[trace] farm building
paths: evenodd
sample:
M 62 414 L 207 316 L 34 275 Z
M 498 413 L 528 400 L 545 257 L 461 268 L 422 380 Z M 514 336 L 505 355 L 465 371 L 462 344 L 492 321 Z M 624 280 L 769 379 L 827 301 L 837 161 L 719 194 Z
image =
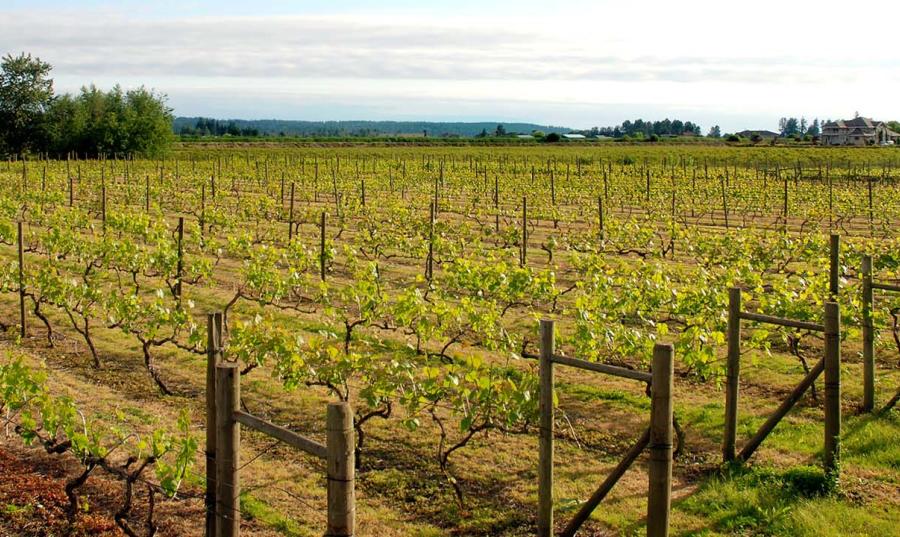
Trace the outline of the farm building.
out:
M 776 138 L 780 135 L 772 131 L 766 130 L 746 130 L 736 133 L 739 137 L 751 139 L 757 136 L 762 139 L 771 139 Z
M 570 140 L 583 140 L 587 138 L 584 135 L 575 133 L 571 133 L 569 134 L 565 134 L 561 136 L 564 138 Z
M 858 117 L 851 120 L 841 120 L 824 123 L 822 130 L 822 145 L 837 146 L 848 145 L 857 146 L 872 145 L 884 143 L 900 143 L 900 134 L 891 130 L 884 122 L 874 121 L 869 118 Z

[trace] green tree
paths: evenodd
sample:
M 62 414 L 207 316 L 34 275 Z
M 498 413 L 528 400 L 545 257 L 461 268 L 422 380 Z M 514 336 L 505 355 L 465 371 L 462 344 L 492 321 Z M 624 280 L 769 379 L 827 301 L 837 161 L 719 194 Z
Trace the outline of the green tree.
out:
M 721 138 L 721 135 L 722 137 L 720 126 L 716 125 L 711 128 L 709 132 L 708 137 L 713 138 Z
M 500 137 L 505 136 L 507 133 L 505 128 L 502 124 L 498 124 L 495 130 L 495 136 Z
M 38 58 L 22 52 L 19 56 L 6 55 L 0 63 L 0 150 L 20 154 L 27 150 L 39 148 L 42 136 L 43 117 L 53 98 L 53 82 L 49 75 L 52 67 Z

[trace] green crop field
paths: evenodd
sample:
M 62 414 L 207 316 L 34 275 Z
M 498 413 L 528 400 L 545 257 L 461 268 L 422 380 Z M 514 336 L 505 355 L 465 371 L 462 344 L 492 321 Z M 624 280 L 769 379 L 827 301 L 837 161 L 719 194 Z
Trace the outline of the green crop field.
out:
M 674 346 L 674 430 L 670 526 L 672 535 L 892 535 L 900 523 L 900 419 L 894 404 L 900 380 L 900 292 L 874 290 L 874 407 L 864 409 L 863 258 L 871 255 L 873 279 L 888 288 L 900 284 L 900 152 L 893 148 L 850 149 L 641 145 L 489 147 L 200 147 L 187 144 L 163 160 L 40 160 L 0 162 L 0 404 L 7 431 L 0 468 L 10 456 L 33 470 L 0 487 L 0 534 L 57 535 L 70 526 L 80 535 L 115 534 L 127 525 L 135 535 L 202 535 L 206 511 L 207 355 L 238 363 L 241 410 L 325 444 L 327 403 L 348 401 L 354 413 L 357 535 L 368 536 L 534 536 L 538 526 L 540 405 L 540 319 L 555 321 L 555 354 L 624 371 L 639 380 L 557 365 L 552 397 L 555 455 L 552 495 L 555 531 L 560 532 L 651 423 L 651 393 L 645 381 L 658 342 Z M 743 311 L 823 325 L 826 301 L 836 301 L 840 314 L 840 454 L 833 467 L 825 471 L 825 408 L 831 389 L 820 376 L 747 461 L 724 462 L 729 288 L 741 288 Z M 326 463 L 244 426 L 240 450 L 240 518 L 244 535 L 322 535 L 326 525 Z M 748 319 L 742 323 L 736 433 L 738 451 L 826 353 L 826 337 L 816 329 L 783 327 Z M 650 459 L 645 451 L 602 501 L 577 535 L 641 535 L 647 532 Z M 223 313 L 223 348 L 209 349 L 208 313 Z M 836 296 L 831 288 L 830 235 L 840 235 Z

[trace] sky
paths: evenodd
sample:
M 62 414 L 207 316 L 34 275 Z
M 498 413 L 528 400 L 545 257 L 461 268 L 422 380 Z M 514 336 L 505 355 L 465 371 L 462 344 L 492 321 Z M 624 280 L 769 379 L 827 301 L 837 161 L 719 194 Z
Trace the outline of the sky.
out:
M 731 132 L 746 129 L 776 129 L 779 117 L 848 118 L 856 114 L 883 120 L 900 118 L 900 50 L 895 39 L 900 3 L 895 0 L 842 1 L 756 0 L 750 2 L 650 0 L 489 1 L 455 0 L 451 2 L 371 0 L 329 1 L 200 1 L 0 0 L 0 54 L 29 52 L 52 64 L 56 92 L 72 92 L 91 82 L 101 88 L 147 86 L 165 94 L 176 115 L 255 119 L 354 120 L 521 121 L 581 128 L 618 124 L 627 119 L 683 119 Z

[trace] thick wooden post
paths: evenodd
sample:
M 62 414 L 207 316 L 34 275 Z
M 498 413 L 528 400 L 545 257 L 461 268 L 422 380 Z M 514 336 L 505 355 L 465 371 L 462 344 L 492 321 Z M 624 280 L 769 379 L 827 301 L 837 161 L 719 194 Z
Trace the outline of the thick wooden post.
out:
M 723 449 L 723 460 L 727 462 L 735 459 L 735 450 L 739 393 L 740 360 L 741 346 L 741 322 L 740 318 L 741 304 L 741 288 L 729 288 L 729 301 L 727 333 L 727 362 L 725 415 Z
M 671 495 L 673 440 L 673 407 L 672 402 L 673 380 L 673 361 L 674 350 L 672 344 L 657 344 L 654 348 L 651 391 L 651 420 L 649 450 L 649 476 L 647 533 L 648 537 L 668 537 Z
M 17 243 L 18 259 L 19 301 L 20 325 L 20 336 L 23 340 L 26 336 L 26 315 L 25 300 L 26 296 L 25 291 L 24 264 L 24 246 L 23 221 L 17 221 Z
M 327 524 L 326 537 L 353 537 L 355 530 L 355 447 L 352 410 L 347 402 L 329 403 L 327 410 Z
M 321 215 L 320 230 L 320 277 L 323 282 L 326 278 L 326 214 L 324 210 Z
M 540 397 L 539 404 L 540 414 L 539 447 L 538 519 L 538 537 L 551 537 L 553 532 L 553 469 L 554 449 L 553 445 L 554 425 L 554 377 L 552 357 L 555 351 L 554 326 L 554 320 L 540 320 L 540 329 Z
M 215 537 L 216 517 L 216 426 L 216 366 L 221 360 L 223 316 L 221 312 L 207 314 L 207 357 L 206 380 L 206 442 L 205 446 L 206 464 L 206 493 L 205 497 L 206 515 L 206 528 L 205 537 Z
M 874 300 L 872 282 L 872 259 L 871 255 L 865 255 L 862 260 L 862 326 L 863 348 L 863 385 L 864 389 L 863 400 L 863 410 L 868 412 L 874 410 L 875 396 L 875 387 L 874 340 L 873 307 Z
M 238 368 L 236 363 L 223 362 L 216 365 L 216 496 L 216 537 L 238 537 L 240 526 L 240 489 L 239 472 L 240 426 L 234 418 L 234 412 L 239 409 L 240 393 L 240 377 Z
M 835 480 L 838 476 L 840 455 L 841 412 L 840 364 L 841 360 L 840 343 L 840 316 L 839 305 L 835 302 L 827 302 L 825 306 L 825 364 L 824 369 L 825 383 L 825 430 L 824 453 L 824 466 L 826 473 L 832 475 Z
M 839 292 L 840 249 L 840 235 L 836 234 L 830 234 L 830 256 L 829 291 L 831 300 L 836 300 Z

